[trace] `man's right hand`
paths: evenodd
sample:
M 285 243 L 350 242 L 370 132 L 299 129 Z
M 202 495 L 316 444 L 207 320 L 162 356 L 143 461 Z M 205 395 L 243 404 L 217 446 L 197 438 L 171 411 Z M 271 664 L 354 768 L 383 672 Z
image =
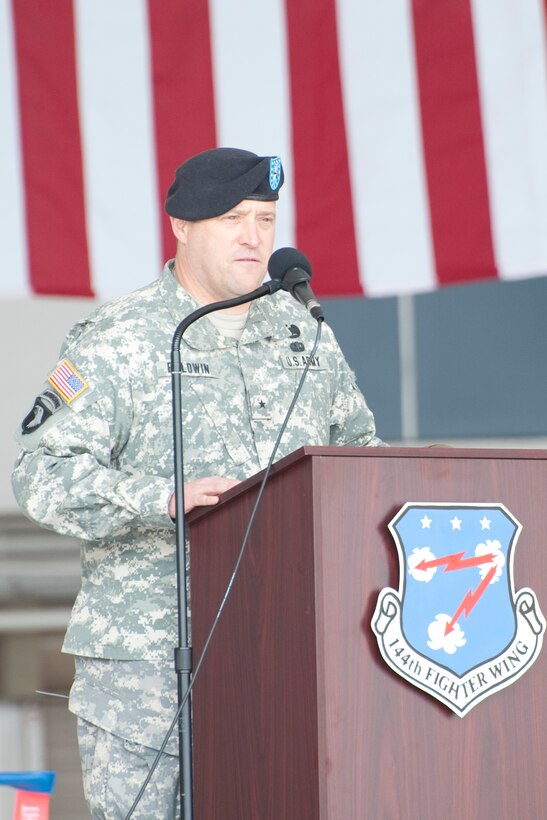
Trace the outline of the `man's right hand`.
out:
M 237 479 L 218 476 L 211 476 L 193 480 L 184 484 L 184 503 L 185 513 L 189 512 L 196 507 L 203 506 L 213 505 L 217 504 L 220 495 L 240 483 Z M 175 520 L 176 516 L 175 501 L 174 493 L 170 498 L 168 511 L 171 518 Z

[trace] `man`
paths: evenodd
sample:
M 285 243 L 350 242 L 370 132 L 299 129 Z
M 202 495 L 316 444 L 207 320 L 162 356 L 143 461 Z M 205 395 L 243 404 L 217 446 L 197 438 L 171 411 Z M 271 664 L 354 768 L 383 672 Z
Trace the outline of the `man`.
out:
M 125 818 L 175 712 L 177 697 L 172 655 L 177 642 L 171 387 L 168 365 L 173 332 L 182 319 L 201 305 L 245 294 L 262 284 L 274 243 L 276 202 L 284 178 L 280 159 L 222 147 L 196 155 L 179 167 L 165 203 L 176 239 L 176 257 L 166 264 L 160 280 L 99 310 L 70 331 L 56 365 L 17 434 L 23 448 L 12 476 L 15 494 L 26 515 L 44 526 L 82 539 L 82 588 L 76 600 L 63 649 L 76 656 L 76 674 L 69 707 L 77 716 L 86 797 L 94 818 Z M 265 467 L 316 335 L 316 322 L 289 294 L 279 292 L 250 304 L 206 316 L 188 328 L 182 343 L 184 430 L 185 509 L 217 503 L 220 494 Z M 329 328 L 325 326 L 323 339 L 279 448 L 279 458 L 303 445 L 380 445 L 371 413 Z M 177 817 L 177 740 L 173 737 L 134 818 Z

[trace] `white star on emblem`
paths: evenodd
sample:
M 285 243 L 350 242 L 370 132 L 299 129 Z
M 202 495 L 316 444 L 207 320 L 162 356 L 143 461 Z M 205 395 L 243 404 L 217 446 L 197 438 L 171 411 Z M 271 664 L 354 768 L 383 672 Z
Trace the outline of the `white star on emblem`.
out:
M 482 531 L 483 530 L 489 530 L 491 521 L 484 516 L 483 517 L 480 521 Z
M 420 521 L 421 524 L 423 529 L 429 529 L 432 521 L 426 514 Z
M 455 530 L 461 530 L 461 520 L 455 516 L 451 521 L 452 529 Z

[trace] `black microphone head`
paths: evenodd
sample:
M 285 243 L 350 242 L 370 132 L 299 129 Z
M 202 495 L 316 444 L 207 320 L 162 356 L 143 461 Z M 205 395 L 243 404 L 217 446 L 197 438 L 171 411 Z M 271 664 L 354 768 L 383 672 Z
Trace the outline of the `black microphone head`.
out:
M 277 249 L 271 256 L 268 263 L 268 272 L 271 278 L 282 280 L 287 272 L 292 269 L 297 268 L 305 271 L 311 279 L 312 273 L 312 269 L 311 264 L 305 255 L 296 249 L 289 247 Z

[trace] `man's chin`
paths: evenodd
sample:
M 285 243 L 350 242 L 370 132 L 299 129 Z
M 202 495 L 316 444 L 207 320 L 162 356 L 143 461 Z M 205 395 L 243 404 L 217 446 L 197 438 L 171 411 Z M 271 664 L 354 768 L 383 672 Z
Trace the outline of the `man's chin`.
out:
M 244 262 L 242 263 L 237 262 L 235 267 L 238 278 L 238 284 L 243 288 L 242 293 L 245 293 L 255 289 L 261 285 L 267 275 L 267 271 L 262 263 L 257 262 L 249 263 Z

